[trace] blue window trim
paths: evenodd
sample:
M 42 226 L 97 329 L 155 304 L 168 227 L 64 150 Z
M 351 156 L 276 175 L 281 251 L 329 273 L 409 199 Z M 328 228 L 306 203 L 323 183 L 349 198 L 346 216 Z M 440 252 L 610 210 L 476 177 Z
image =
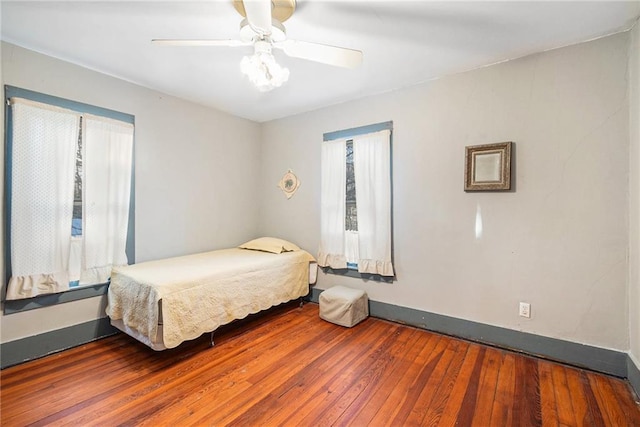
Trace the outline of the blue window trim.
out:
M 393 206 L 393 121 L 389 121 L 326 133 L 323 134 L 323 142 L 331 141 L 336 139 L 349 138 L 360 135 L 377 132 L 384 130 L 390 130 L 390 147 L 391 195 L 391 254 L 392 262 L 395 266 L 394 251 L 394 229 Z M 349 263 L 345 269 L 336 269 L 329 267 L 322 267 L 322 270 L 326 273 L 339 275 L 373 281 L 390 283 L 398 278 L 395 276 L 384 276 L 376 274 L 364 273 L 357 272 L 357 264 L 353 264 Z
M 1 297 L 4 304 L 4 315 L 15 313 L 106 294 L 109 282 L 76 288 L 61 293 L 40 295 L 33 298 L 18 300 L 6 300 L 6 286 L 11 276 L 10 242 L 12 170 L 12 119 L 11 108 L 7 108 L 10 98 L 17 97 L 52 105 L 83 113 L 91 114 L 134 124 L 136 118 L 132 115 L 78 102 L 17 87 L 5 85 L 5 176 L 4 221 L 5 233 L 4 237 L 5 279 Z M 129 262 L 135 263 L 135 147 L 134 149 L 132 167 L 129 219 L 126 252 Z
M 122 121 L 127 123 L 134 124 L 135 116 L 129 114 L 70 100 L 29 90 L 12 86 L 5 85 L 5 97 L 7 100 L 13 97 L 19 97 L 34 101 L 52 105 L 82 113 L 92 114 L 105 117 L 116 120 Z
M 393 130 L 393 121 L 388 121 L 375 124 L 331 132 L 323 134 L 323 141 L 329 141 L 344 138 L 349 138 L 360 135 L 376 132 L 387 129 L 391 131 Z

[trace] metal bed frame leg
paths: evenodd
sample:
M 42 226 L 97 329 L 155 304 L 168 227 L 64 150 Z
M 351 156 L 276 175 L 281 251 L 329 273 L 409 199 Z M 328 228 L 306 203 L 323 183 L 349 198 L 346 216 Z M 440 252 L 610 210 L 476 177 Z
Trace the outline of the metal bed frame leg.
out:
M 300 300 L 299 307 L 302 308 L 304 304 L 304 300 L 303 297 L 300 297 Z
M 214 332 L 211 332 L 210 339 L 210 347 L 214 347 L 215 343 L 214 342 Z

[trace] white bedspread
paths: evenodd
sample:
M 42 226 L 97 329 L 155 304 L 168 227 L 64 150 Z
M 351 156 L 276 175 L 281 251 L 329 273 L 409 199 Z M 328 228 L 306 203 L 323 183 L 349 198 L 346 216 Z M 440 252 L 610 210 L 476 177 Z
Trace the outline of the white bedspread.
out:
M 114 320 L 122 319 L 124 324 L 147 336 L 153 341 L 157 333 L 159 316 L 159 301 L 162 301 L 163 342 L 167 348 L 172 348 L 187 340 L 193 339 L 232 321 L 308 294 L 309 262 L 315 259 L 305 251 L 288 252 L 277 254 L 234 248 L 114 268 L 108 293 L 107 315 Z

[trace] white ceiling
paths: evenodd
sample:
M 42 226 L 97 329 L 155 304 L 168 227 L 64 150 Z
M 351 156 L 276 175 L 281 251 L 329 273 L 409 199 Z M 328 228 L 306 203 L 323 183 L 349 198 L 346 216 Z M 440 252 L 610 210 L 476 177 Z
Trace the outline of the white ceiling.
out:
M 280 51 L 273 52 L 278 62 L 290 69 L 290 80 L 283 86 L 267 93 L 259 93 L 239 71 L 241 57 L 252 53 L 252 47 L 169 47 L 150 44 L 152 38 L 203 38 L 222 39 L 238 38 L 240 16 L 229 1 L 128 1 L 77 1 L 3 1 L 1 5 L 2 40 L 99 71 L 150 88 L 260 122 L 275 119 L 366 96 L 416 84 L 437 77 L 591 39 L 630 28 L 640 14 L 640 0 L 628 2 L 597 1 L 581 2 L 473 1 L 469 2 L 389 1 L 325 1 L 299 0 L 296 12 L 285 24 L 288 38 L 359 49 L 364 52 L 364 62 L 358 69 L 350 70 L 287 57 Z

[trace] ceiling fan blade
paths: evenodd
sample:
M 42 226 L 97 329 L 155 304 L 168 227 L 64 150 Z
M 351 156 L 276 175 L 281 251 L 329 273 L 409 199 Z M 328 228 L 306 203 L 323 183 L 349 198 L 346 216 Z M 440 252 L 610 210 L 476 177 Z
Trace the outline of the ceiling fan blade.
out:
M 243 0 L 244 8 L 246 13 L 246 17 L 252 29 L 260 35 L 267 36 L 271 34 L 272 21 L 271 8 L 271 0 Z
M 292 40 L 285 40 L 285 41 L 274 43 L 274 47 L 281 49 L 289 56 L 318 62 L 330 65 L 353 69 L 357 67 L 362 63 L 363 55 L 361 51 L 345 48 L 315 43 Z
M 220 46 L 231 47 L 246 46 L 252 43 L 243 42 L 239 40 L 218 40 L 196 39 L 153 39 L 150 41 L 154 44 L 173 46 Z

